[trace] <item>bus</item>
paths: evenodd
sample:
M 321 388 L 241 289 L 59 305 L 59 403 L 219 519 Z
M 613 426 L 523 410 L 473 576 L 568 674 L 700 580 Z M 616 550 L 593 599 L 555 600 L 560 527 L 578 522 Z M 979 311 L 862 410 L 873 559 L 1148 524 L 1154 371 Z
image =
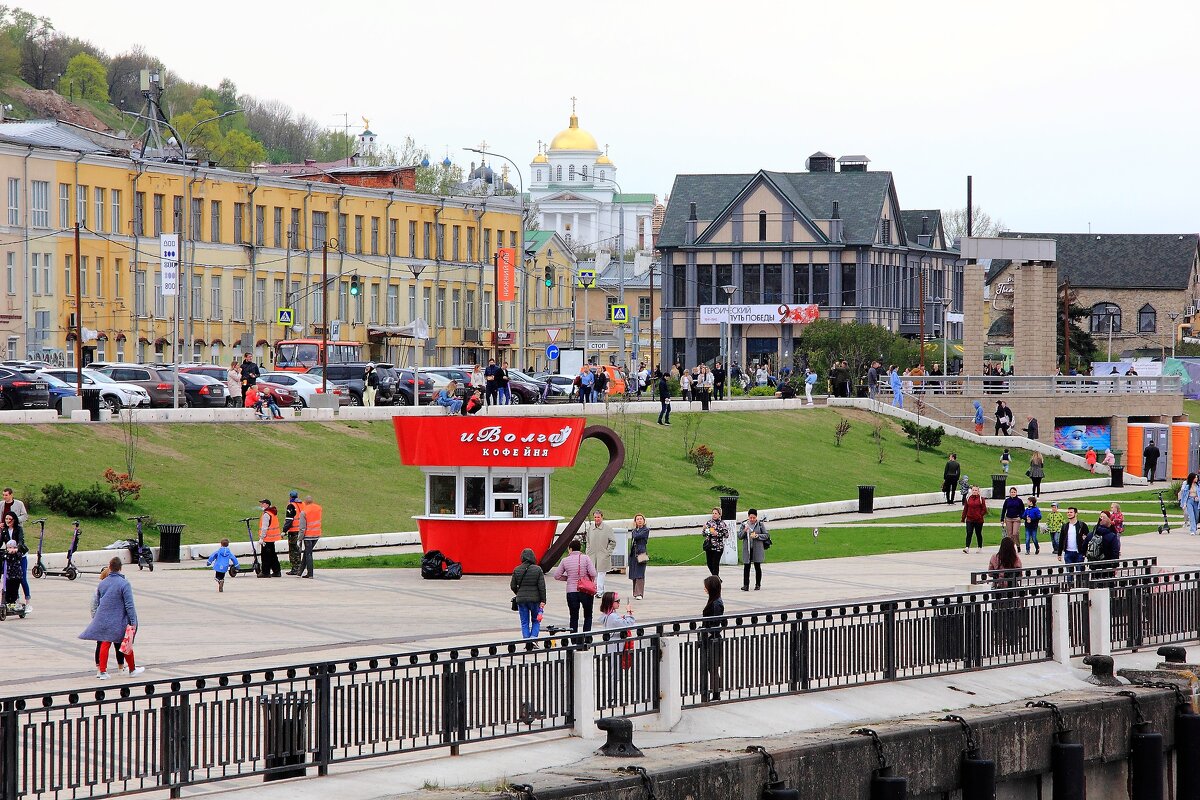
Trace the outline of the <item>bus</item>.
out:
M 330 341 L 325 345 L 320 338 L 308 338 L 279 341 L 274 344 L 274 369 L 281 371 L 305 372 L 312 367 L 320 366 L 322 348 L 327 346 L 328 350 L 327 359 L 328 363 L 345 363 L 362 361 L 363 344 L 358 342 Z

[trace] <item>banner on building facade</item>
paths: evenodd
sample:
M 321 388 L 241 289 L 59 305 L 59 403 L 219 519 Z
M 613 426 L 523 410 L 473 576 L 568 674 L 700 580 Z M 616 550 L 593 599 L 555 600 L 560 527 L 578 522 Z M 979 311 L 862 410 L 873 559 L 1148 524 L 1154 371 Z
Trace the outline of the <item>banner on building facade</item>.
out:
M 498 301 L 509 302 L 516 301 L 515 272 L 516 248 L 499 248 L 497 258 L 497 271 L 496 280 Z
M 720 304 L 720 305 L 700 305 L 700 324 L 715 324 L 728 323 L 745 325 L 754 324 L 804 324 L 816 321 L 819 316 L 819 306 L 815 304 L 793 305 L 782 304 L 778 305 L 758 305 Z

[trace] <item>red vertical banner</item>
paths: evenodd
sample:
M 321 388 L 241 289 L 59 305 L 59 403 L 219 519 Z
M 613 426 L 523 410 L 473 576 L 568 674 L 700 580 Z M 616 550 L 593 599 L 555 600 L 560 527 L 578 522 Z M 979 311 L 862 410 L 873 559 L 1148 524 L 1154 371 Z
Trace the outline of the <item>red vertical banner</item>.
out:
M 516 248 L 498 248 L 496 284 L 497 296 L 498 301 L 516 301 L 515 271 Z

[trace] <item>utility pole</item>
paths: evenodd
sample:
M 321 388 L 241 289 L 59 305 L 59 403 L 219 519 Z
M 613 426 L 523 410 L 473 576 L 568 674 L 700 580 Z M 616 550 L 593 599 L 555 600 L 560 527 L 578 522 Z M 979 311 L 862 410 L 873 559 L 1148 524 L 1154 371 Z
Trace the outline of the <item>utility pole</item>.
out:
M 82 272 L 80 264 L 80 226 L 78 222 L 74 225 L 74 254 L 75 276 L 75 336 L 77 392 L 77 396 L 82 398 L 82 315 L 81 282 Z
M 322 368 L 322 394 L 327 394 L 327 365 L 328 361 L 327 354 L 329 323 L 327 310 L 328 302 L 328 240 L 322 243 L 322 346 L 320 356 L 320 360 Z
M 493 321 L 493 334 L 494 356 L 497 366 L 501 366 L 499 332 L 499 321 L 500 297 L 499 290 L 500 286 L 499 275 L 499 247 L 493 256 L 494 278 L 494 298 Z
M 1070 285 L 1069 276 L 1065 278 L 1063 304 L 1063 326 L 1064 348 L 1064 360 L 1063 375 L 1070 375 Z
M 648 322 L 649 332 L 649 347 L 650 351 L 649 368 L 650 375 L 653 375 L 655 368 L 654 333 L 653 326 L 654 308 L 653 299 L 654 277 L 654 262 L 651 261 L 649 269 L 649 318 Z M 729 365 L 726 362 L 726 370 L 728 375 Z
M 919 334 L 920 366 L 922 374 L 924 374 L 925 352 L 924 353 L 925 319 L 925 276 L 924 263 L 922 262 L 919 267 L 918 309 L 919 315 Z

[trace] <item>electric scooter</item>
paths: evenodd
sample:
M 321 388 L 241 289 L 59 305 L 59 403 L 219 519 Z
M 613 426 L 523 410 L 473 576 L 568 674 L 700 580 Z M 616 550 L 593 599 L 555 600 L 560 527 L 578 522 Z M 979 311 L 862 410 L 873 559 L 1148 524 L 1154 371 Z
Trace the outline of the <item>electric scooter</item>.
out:
M 45 577 L 65 577 L 72 582 L 79 576 L 79 570 L 73 562 L 73 556 L 77 550 L 81 534 L 78 519 L 73 523 L 74 527 L 71 543 L 67 552 L 67 559 L 65 567 L 60 570 L 51 570 L 46 568 L 42 560 L 44 540 L 44 529 L 45 519 L 36 520 L 40 527 L 39 540 L 36 562 L 32 569 L 33 577 L 37 579 Z
M 141 515 L 131 518 L 126 518 L 130 521 L 136 521 L 137 533 L 136 541 L 128 541 L 127 544 L 130 555 L 131 563 L 136 563 L 139 569 L 147 568 L 152 572 L 154 568 L 154 559 L 152 550 L 144 544 L 143 520 L 150 518 L 150 515 Z
M 241 520 L 245 523 L 247 530 L 248 538 L 251 545 L 253 557 L 252 569 L 256 577 L 262 577 L 262 567 L 259 558 L 259 554 L 256 547 L 255 537 L 252 529 L 250 523 L 259 518 L 255 517 L 252 517 Z
M 1164 499 L 1164 491 L 1158 491 L 1157 494 L 1163 519 L 1163 524 L 1158 526 L 1158 534 L 1170 533 L 1171 529 Z

